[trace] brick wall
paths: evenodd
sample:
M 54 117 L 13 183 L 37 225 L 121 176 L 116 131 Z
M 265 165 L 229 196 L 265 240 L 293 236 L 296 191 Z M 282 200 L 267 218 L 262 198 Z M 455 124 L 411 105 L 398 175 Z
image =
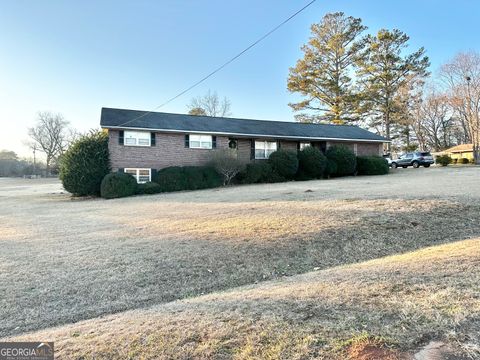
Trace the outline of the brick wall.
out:
M 250 162 L 251 156 L 251 140 L 249 139 L 238 139 L 237 142 L 237 157 L 241 160 L 245 162 Z
M 161 133 L 156 133 L 156 146 L 149 147 L 129 146 L 120 145 L 118 142 L 119 131 L 115 130 L 109 130 L 109 147 L 112 170 L 115 171 L 119 168 L 126 168 L 130 167 L 139 168 L 148 168 L 159 169 L 171 166 L 189 166 L 204 165 L 209 162 L 212 150 L 206 149 L 191 149 L 185 147 L 185 134 Z M 228 137 L 216 136 L 217 148 L 228 148 Z
M 383 144 L 375 143 L 358 143 L 357 146 L 357 156 L 376 155 L 383 155 Z
M 345 146 L 354 151 L 356 143 L 357 155 L 358 156 L 376 155 L 378 156 L 383 154 L 383 143 L 376 143 L 360 142 L 354 143 L 356 142 L 327 142 L 327 148 L 331 146 L 337 145 L 341 145 Z
M 118 142 L 119 130 L 109 130 L 109 147 L 112 170 L 115 171 L 121 168 L 148 168 L 159 169 L 171 166 L 194 166 L 205 165 L 210 161 L 212 150 L 206 149 L 191 149 L 185 147 L 185 134 L 163 133 L 156 133 L 156 146 L 150 147 L 128 146 L 120 145 Z M 238 158 L 246 162 L 250 162 L 251 146 L 251 139 L 237 139 L 237 154 Z M 374 143 L 357 143 L 357 155 L 377 155 L 381 154 L 382 144 Z M 297 141 L 290 141 L 282 140 L 280 143 L 280 149 L 297 151 Z M 224 149 L 228 148 L 229 137 L 224 136 L 216 136 L 217 149 Z M 327 146 L 338 145 L 344 145 L 354 150 L 354 143 L 348 142 L 328 142 Z

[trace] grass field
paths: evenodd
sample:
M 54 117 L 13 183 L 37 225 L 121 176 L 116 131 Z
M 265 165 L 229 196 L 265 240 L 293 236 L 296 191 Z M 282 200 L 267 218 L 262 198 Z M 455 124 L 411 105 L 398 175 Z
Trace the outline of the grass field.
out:
M 479 167 L 461 169 L 401 169 L 388 176 L 355 178 L 269 185 L 250 186 L 113 200 L 71 200 L 54 181 L 35 182 L 0 180 L 0 244 L 0 294 L 0 336 L 50 337 L 63 357 L 130 358 L 212 358 L 265 358 L 346 357 L 344 351 L 364 351 L 363 345 L 372 344 L 387 357 L 407 356 L 417 347 L 436 339 L 446 342 L 455 351 L 466 356 L 477 352 L 479 303 L 479 240 L 461 241 L 480 237 Z M 54 329 L 40 330 L 86 319 L 92 320 Z M 21 335 L 38 329 L 40 333 Z

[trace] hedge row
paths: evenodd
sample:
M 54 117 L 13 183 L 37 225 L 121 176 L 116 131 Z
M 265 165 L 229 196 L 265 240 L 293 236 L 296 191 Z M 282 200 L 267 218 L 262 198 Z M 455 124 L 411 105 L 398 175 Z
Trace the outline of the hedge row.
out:
M 325 156 L 319 149 L 312 147 L 308 147 L 297 153 L 291 151 L 279 150 L 271 154 L 270 158 L 266 161 L 247 165 L 246 169 L 237 176 L 237 180 L 241 183 L 264 183 L 279 182 L 289 180 L 304 180 L 319 179 L 323 177 L 336 177 L 353 175 L 357 174 L 362 175 L 381 175 L 389 173 L 389 167 L 387 162 L 383 157 L 377 156 L 362 156 L 356 157 L 352 150 L 344 146 L 332 146 L 327 150 Z
M 302 180 L 319 179 L 323 177 L 337 177 L 357 174 L 362 175 L 380 175 L 387 174 L 389 170 L 386 160 L 378 156 L 372 156 L 356 157 L 349 148 L 341 146 L 333 146 L 327 150 L 325 156 L 318 148 L 308 147 L 297 153 L 292 151 L 279 150 L 271 154 L 268 160 L 246 165 L 245 169 L 238 174 L 235 179 L 237 183 L 251 184 L 256 183 L 272 183 L 293 180 Z M 102 197 L 109 198 L 128 196 L 135 194 L 151 194 L 155 193 L 212 188 L 221 186 L 223 182 L 222 178 L 213 167 L 205 166 L 198 167 L 189 166 L 185 167 L 171 167 L 160 170 L 155 175 L 152 183 L 137 185 L 134 178 L 130 175 L 121 173 L 107 175 L 102 183 Z
M 389 167 L 388 162 L 384 158 L 377 156 L 364 156 L 360 157 L 357 157 L 357 169 L 358 175 L 383 175 L 389 173 Z
M 194 190 L 218 187 L 222 185 L 223 181 L 219 174 L 215 170 L 214 168 L 207 166 L 187 166 L 183 167 L 169 167 L 158 171 L 153 181 L 159 184 L 161 192 L 166 192 L 186 190 Z
M 163 169 L 157 172 L 151 182 L 141 184 L 137 184 L 136 180 L 132 175 L 124 173 L 111 173 L 105 176 L 101 184 L 101 196 L 108 199 L 124 197 L 139 194 L 155 194 L 163 192 L 168 192 L 186 190 L 194 190 L 218 187 L 222 185 L 222 180 L 219 174 L 211 167 L 204 166 L 200 167 L 189 166 L 187 167 L 171 167 Z

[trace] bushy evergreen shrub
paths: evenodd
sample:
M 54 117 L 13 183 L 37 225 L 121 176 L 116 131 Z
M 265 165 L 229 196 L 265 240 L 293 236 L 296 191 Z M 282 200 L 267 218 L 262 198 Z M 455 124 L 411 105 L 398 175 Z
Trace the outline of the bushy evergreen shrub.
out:
M 96 131 L 84 136 L 72 144 L 62 157 L 60 167 L 60 178 L 65 190 L 77 196 L 96 195 L 100 195 L 102 179 L 110 172 L 108 141 L 108 133 L 101 131 Z
M 388 174 L 389 170 L 388 162 L 383 157 L 377 156 L 359 156 L 356 160 L 357 166 L 357 170 L 359 175 L 381 175 Z
M 137 194 L 156 194 L 162 192 L 161 189 L 160 185 L 154 182 L 145 182 L 147 183 L 139 184 L 137 186 Z
M 330 176 L 334 176 L 334 175 L 337 171 L 337 167 L 336 162 L 332 160 L 327 158 L 326 169 L 325 167 L 324 176 L 325 177 L 329 178 Z
M 439 155 L 441 156 L 437 156 L 435 160 L 436 164 L 438 164 L 442 166 L 446 166 L 452 162 L 452 159 L 447 155 Z
M 188 166 L 184 167 L 171 167 L 165 168 L 157 172 L 154 181 L 159 184 L 162 192 L 166 192 L 186 190 L 193 190 L 217 187 L 221 186 L 223 181 L 220 175 L 212 167 L 204 166 Z
M 282 177 L 274 171 L 270 163 L 266 161 L 262 161 L 255 163 L 247 164 L 244 170 L 239 173 L 236 178 L 238 182 L 246 184 L 259 183 L 272 183 L 285 181 L 286 179 Z
M 306 147 L 298 153 L 299 166 L 297 176 L 298 179 L 306 180 L 307 179 L 314 179 L 321 178 L 324 174 L 327 163 L 327 159 L 323 153 L 317 148 L 310 146 Z
M 158 171 L 153 181 L 159 184 L 162 192 L 180 191 L 187 189 L 187 181 L 182 167 L 172 166 L 174 167 L 168 167 Z
M 132 175 L 124 173 L 110 173 L 105 176 L 101 183 L 101 195 L 103 198 L 110 199 L 130 196 L 137 194 L 137 184 L 136 180 Z
M 470 162 L 468 158 L 461 158 L 461 164 L 469 164 L 469 162 Z
M 272 168 L 275 173 L 281 177 L 289 180 L 294 178 L 298 170 L 299 163 L 296 152 L 292 151 L 284 150 L 278 150 L 270 154 L 268 161 Z
M 336 165 L 336 169 L 329 169 L 330 173 L 329 175 L 338 176 L 343 176 L 354 175 L 356 168 L 356 157 L 353 151 L 346 147 L 341 145 L 336 145 L 329 148 L 326 152 L 326 156 L 329 160 L 333 161 Z

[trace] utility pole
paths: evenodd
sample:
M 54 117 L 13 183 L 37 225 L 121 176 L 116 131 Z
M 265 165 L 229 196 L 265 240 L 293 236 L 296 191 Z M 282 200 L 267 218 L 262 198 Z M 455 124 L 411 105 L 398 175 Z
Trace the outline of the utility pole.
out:
M 33 150 L 33 174 L 36 178 L 36 153 L 37 147 L 36 149 L 37 145 L 35 143 L 32 148 Z

